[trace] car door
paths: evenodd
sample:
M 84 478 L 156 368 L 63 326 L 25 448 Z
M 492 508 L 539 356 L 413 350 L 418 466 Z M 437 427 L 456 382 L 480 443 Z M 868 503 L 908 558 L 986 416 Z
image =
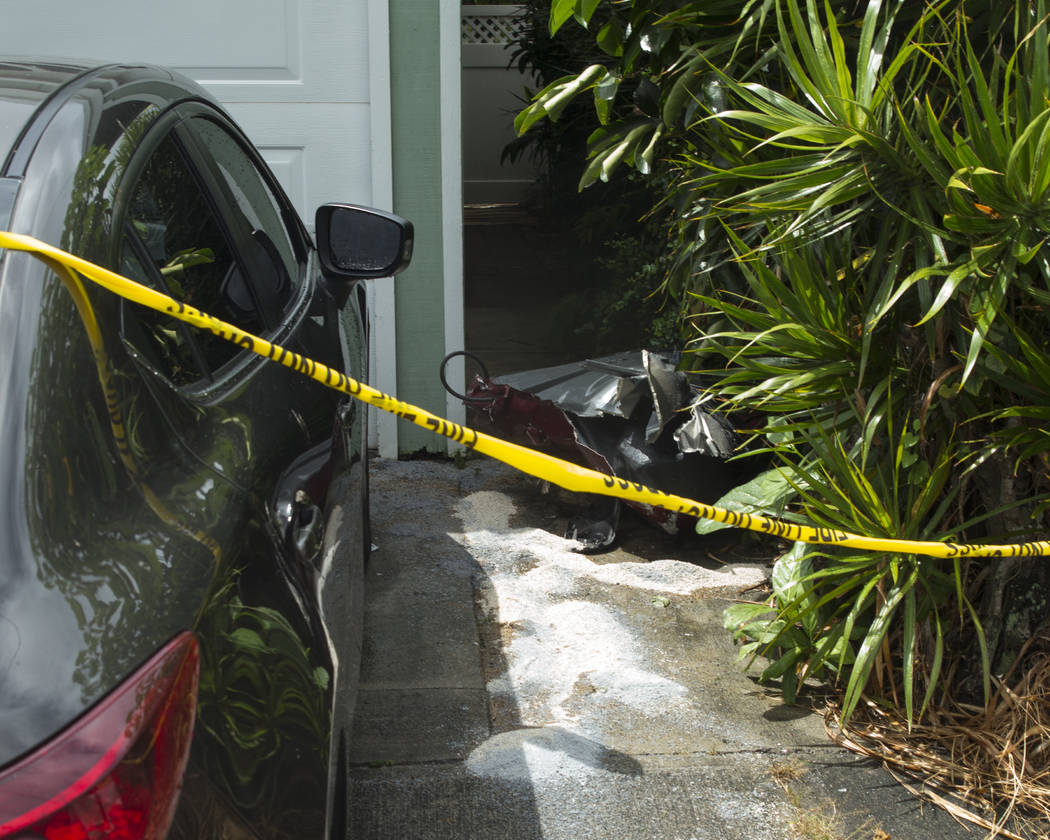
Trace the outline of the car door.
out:
M 122 339 L 161 411 L 172 445 L 190 463 L 205 467 L 240 498 L 218 493 L 230 506 L 225 529 L 237 532 L 196 628 L 202 647 L 200 729 L 187 782 L 188 797 L 196 800 L 215 787 L 246 823 L 269 826 L 268 836 L 314 836 L 326 819 L 334 668 L 318 579 L 323 497 L 346 412 L 341 395 L 225 340 L 124 301 L 121 316 Z M 314 272 L 313 253 L 304 229 L 270 175 L 239 131 L 211 106 L 190 102 L 157 121 L 137 151 L 115 201 L 115 222 L 120 228 L 119 265 L 125 274 L 268 340 L 342 370 L 344 364 L 336 302 Z M 311 516 L 277 510 L 289 496 Z M 296 539 L 307 528 L 319 539 Z
M 124 198 L 122 266 L 132 275 L 216 317 L 337 368 L 342 367 L 336 307 L 311 269 L 309 241 L 293 211 L 235 128 L 207 106 L 186 105 L 160 126 L 161 138 L 147 147 L 147 156 Z M 187 401 L 241 418 L 251 426 L 242 430 L 252 455 L 206 458 L 229 479 L 240 484 L 271 472 L 288 451 L 308 449 L 330 438 L 337 397 L 297 374 L 261 359 L 218 336 L 174 323 L 169 317 L 139 309 L 126 325 L 127 338 Z M 209 431 L 188 445 L 201 456 L 214 447 L 207 439 Z

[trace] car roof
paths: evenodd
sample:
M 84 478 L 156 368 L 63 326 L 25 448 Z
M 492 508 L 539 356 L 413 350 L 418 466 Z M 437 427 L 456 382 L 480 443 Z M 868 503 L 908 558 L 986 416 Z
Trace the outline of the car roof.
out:
M 214 100 L 196 83 L 166 68 L 142 64 L 103 63 L 78 60 L 7 58 L 0 56 L 0 177 L 20 177 L 41 133 L 61 107 L 72 98 L 84 94 L 90 107 L 98 108 L 132 90 L 140 91 L 144 97 L 160 104 L 191 98 Z
M 22 178 L 38 144 L 58 114 L 73 100 L 90 114 L 85 121 L 85 144 L 107 147 L 116 142 L 125 129 L 124 115 L 109 106 L 128 100 L 147 102 L 161 108 L 189 98 L 215 102 L 197 83 L 165 68 L 141 64 L 104 63 L 74 59 L 10 57 L 0 56 L 0 231 L 9 225 Z
M 14 59 L 0 58 L 0 162 L 7 161 L 16 142 L 35 112 L 59 89 L 90 70 L 91 64 L 38 59 Z

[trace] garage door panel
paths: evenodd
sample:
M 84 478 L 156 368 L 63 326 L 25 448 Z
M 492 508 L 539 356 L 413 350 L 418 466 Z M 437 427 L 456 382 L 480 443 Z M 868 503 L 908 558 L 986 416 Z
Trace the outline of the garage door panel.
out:
M 372 204 L 369 108 L 364 105 L 287 105 L 278 110 L 264 104 L 250 103 L 234 103 L 227 106 L 229 112 L 247 133 L 276 174 L 304 221 L 311 225 L 316 207 L 325 202 L 346 202 Z
M 308 224 L 317 205 L 329 201 L 372 202 L 368 25 L 369 0 L 181 0 L 180 4 L 138 0 L 36 0 L 18 4 L 18 13 L 5 15 L 0 32 L 0 54 L 85 57 L 99 60 L 140 61 L 172 66 L 201 82 L 226 107 L 260 149 Z M 0 0 L 0 11 L 14 4 Z
M 179 0 L 0 0 L 0 54 L 84 58 L 104 62 L 140 62 L 171 66 L 203 84 L 239 122 L 270 165 L 305 222 L 312 227 L 316 206 L 332 201 L 391 206 L 391 178 L 388 0 Z M 373 380 L 380 388 L 396 391 L 396 366 L 393 354 L 394 304 L 392 288 L 387 286 L 378 318 L 390 337 L 384 347 L 390 354 Z M 373 434 L 382 426 L 384 454 L 397 454 L 396 418 L 388 417 L 370 427 Z M 370 51 L 369 38 L 375 38 L 375 49 Z
M 0 34 L 0 53 L 82 57 L 104 61 L 146 62 L 171 66 L 199 81 L 224 102 L 367 102 L 369 98 L 368 31 L 367 0 L 181 0 L 180 4 L 126 0 L 93 0 L 76 4 L 66 0 L 36 0 L 32 4 L 20 3 L 16 13 L 5 14 Z M 0 2 L 0 11 L 14 6 Z

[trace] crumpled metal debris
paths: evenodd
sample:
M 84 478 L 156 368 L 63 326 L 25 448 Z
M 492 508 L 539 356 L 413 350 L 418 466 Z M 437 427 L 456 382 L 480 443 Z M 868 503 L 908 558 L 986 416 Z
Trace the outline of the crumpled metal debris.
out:
M 728 461 L 737 447 L 737 436 L 722 416 L 700 408 L 695 402 L 698 393 L 671 355 L 642 350 L 491 378 L 484 371 L 472 379 L 467 395 L 458 395 L 469 408 L 469 425 L 510 440 L 544 450 L 622 478 L 704 502 L 713 502 L 751 476 L 734 461 Z M 615 541 L 622 503 L 610 497 L 592 496 L 588 512 L 570 523 L 568 536 L 578 542 L 582 551 L 601 551 Z M 671 534 L 696 522 L 692 517 L 627 501 L 649 521 Z

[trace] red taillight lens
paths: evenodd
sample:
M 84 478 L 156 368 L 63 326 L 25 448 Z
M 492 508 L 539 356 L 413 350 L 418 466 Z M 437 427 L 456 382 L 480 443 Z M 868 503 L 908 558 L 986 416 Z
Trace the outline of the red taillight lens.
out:
M 53 840 L 150 840 L 163 838 L 171 822 L 188 756 L 196 707 L 199 653 L 196 639 L 188 631 L 175 638 L 129 678 L 68 729 L 0 775 L 0 838 L 14 837 Z

